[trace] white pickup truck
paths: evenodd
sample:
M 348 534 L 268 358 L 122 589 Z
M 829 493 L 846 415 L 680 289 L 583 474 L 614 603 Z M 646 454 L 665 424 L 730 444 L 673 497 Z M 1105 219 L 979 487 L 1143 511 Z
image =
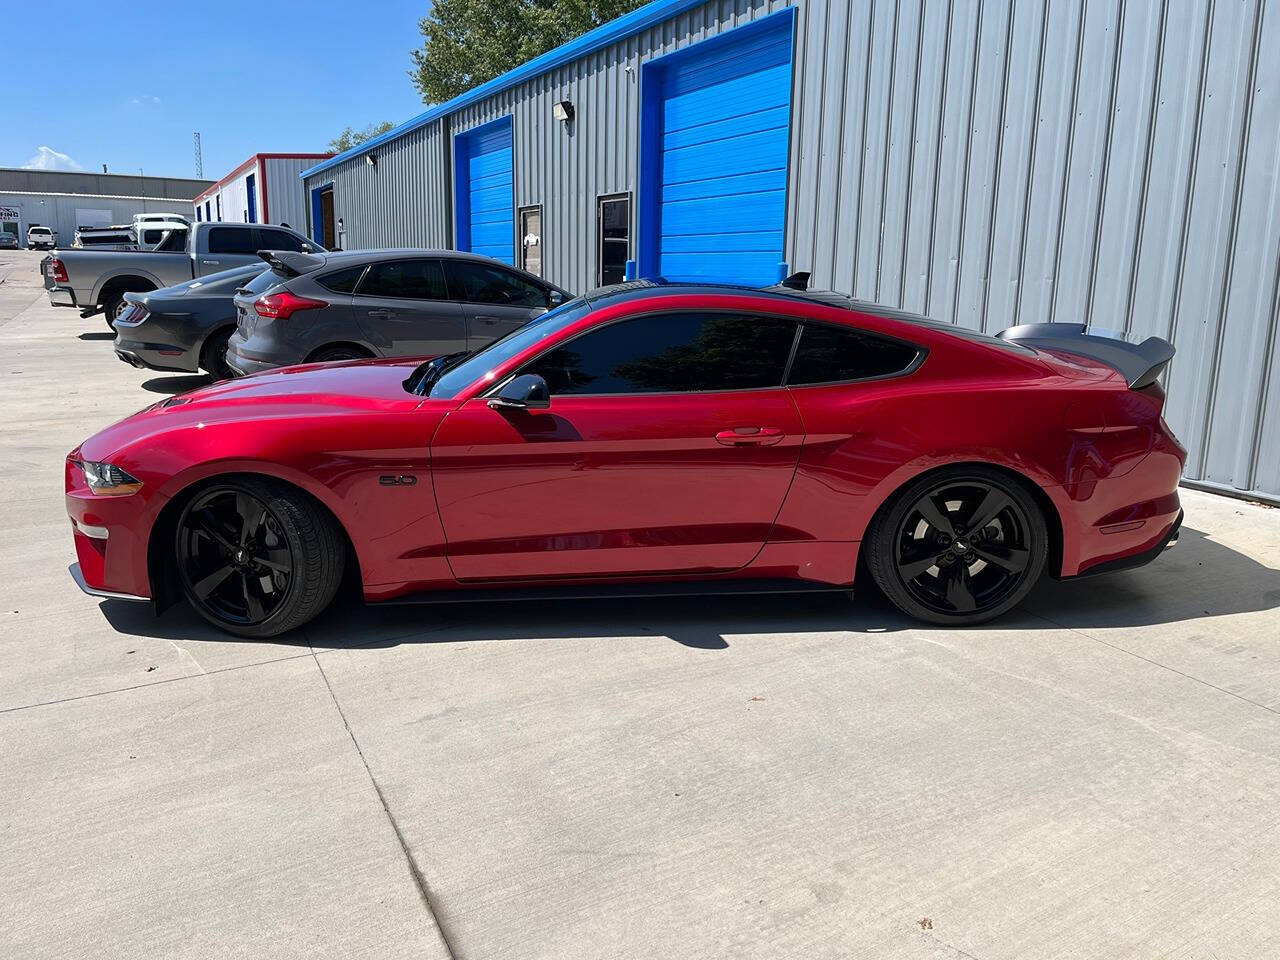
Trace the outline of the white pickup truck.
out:
M 28 249 L 51 249 L 55 246 L 56 236 L 54 232 L 50 227 L 37 224 L 29 225 L 27 236 L 27 243 Z
M 42 262 L 43 281 L 52 305 L 78 308 L 85 317 L 104 311 L 110 325 L 125 308 L 124 294 L 148 292 L 255 261 L 259 250 L 274 250 L 313 253 L 324 249 L 289 228 L 254 224 L 202 222 L 193 224 L 188 231 L 170 231 L 164 243 L 154 250 L 127 251 L 58 249 Z

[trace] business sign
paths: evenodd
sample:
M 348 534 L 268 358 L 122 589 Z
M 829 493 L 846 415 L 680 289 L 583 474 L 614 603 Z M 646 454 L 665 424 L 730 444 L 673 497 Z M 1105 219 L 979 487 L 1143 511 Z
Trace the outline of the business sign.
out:
M 10 206 L 0 206 L 0 233 L 7 233 L 21 240 L 20 232 L 21 208 Z

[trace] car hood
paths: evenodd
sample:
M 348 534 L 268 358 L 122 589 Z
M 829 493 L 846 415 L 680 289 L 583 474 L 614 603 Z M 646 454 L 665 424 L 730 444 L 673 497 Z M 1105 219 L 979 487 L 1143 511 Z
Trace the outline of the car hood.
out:
M 402 383 L 425 358 L 397 358 L 393 360 L 365 360 L 334 364 L 315 364 L 296 366 L 215 384 L 160 401 L 94 435 L 79 447 L 80 455 L 89 460 L 105 460 L 126 447 L 160 433 L 230 421 L 293 420 L 313 416 L 409 412 L 424 404 L 423 398 L 407 393 Z

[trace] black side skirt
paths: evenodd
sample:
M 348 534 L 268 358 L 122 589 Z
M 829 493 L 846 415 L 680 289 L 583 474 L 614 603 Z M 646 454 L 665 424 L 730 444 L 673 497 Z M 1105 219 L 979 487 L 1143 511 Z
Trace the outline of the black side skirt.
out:
M 441 590 L 423 591 L 384 601 L 374 601 L 379 605 L 516 601 L 679 597 L 713 595 L 723 596 L 781 594 L 851 593 L 852 585 L 842 586 L 805 581 L 780 579 L 719 579 L 636 583 L 621 583 L 539 587 L 495 588 L 480 587 L 466 590 Z

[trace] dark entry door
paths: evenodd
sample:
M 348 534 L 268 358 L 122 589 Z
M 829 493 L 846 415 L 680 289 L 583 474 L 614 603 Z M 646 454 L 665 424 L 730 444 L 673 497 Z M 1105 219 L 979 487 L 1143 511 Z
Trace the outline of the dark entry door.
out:
M 326 249 L 331 250 L 336 249 L 335 236 L 336 238 L 334 211 L 334 195 L 332 189 L 321 192 L 321 201 L 322 243 Z

